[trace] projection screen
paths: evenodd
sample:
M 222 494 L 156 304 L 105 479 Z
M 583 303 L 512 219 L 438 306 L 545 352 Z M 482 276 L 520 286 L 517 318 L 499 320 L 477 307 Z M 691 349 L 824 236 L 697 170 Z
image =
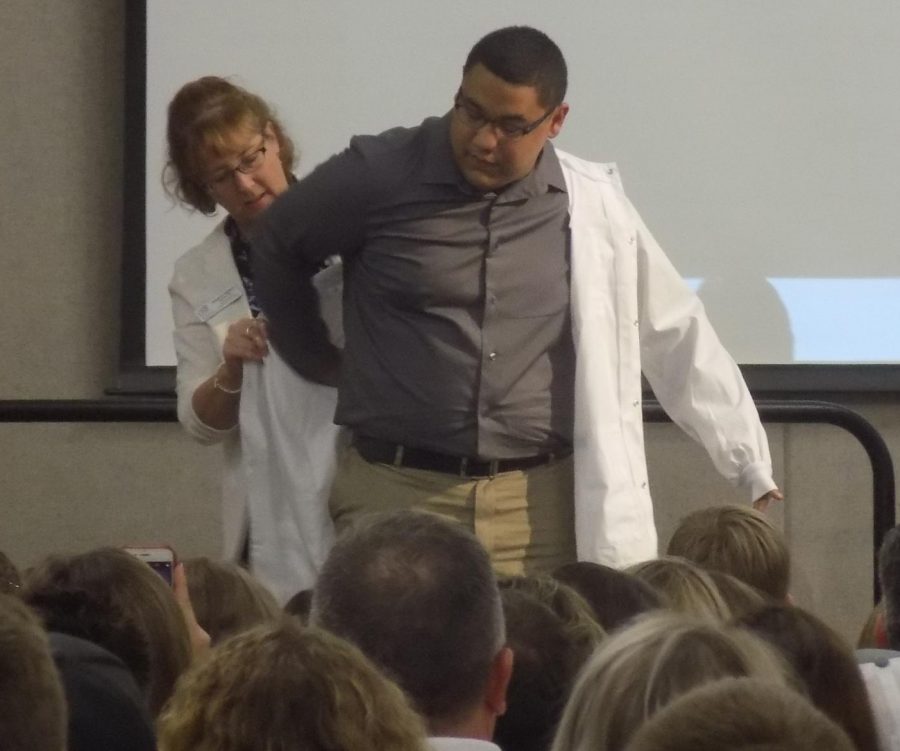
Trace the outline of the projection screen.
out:
M 263 96 L 275 107 L 301 151 L 298 177 L 344 146 L 352 135 L 416 123 L 449 110 L 467 50 L 483 33 L 508 24 L 529 24 L 545 30 L 562 48 L 570 67 L 569 117 L 555 144 L 580 156 L 619 164 L 627 193 L 680 272 L 697 289 L 723 341 L 749 374 L 781 373 L 761 387 L 787 390 L 848 387 L 846 379 L 826 376 L 854 374 L 849 387 L 897 390 L 900 377 L 900 256 L 894 247 L 900 232 L 900 96 L 900 4 L 888 2 L 857 4 L 836 0 L 571 0 L 565 3 L 391 0 L 369 5 L 350 0 L 191 0 L 150 0 L 143 30 L 140 3 L 130 10 L 130 46 L 145 33 L 146 50 L 129 50 L 131 97 L 144 85 L 144 102 L 130 106 L 128 175 L 132 203 L 144 192 L 140 215 L 126 231 L 126 254 L 144 251 L 142 289 L 126 299 L 123 344 L 131 369 L 163 370 L 174 363 L 167 285 L 175 258 L 202 239 L 222 216 L 205 217 L 175 205 L 162 189 L 166 104 L 180 85 L 203 74 L 223 75 Z M 145 148 L 136 160 L 133 147 L 141 134 Z M 132 122 L 142 108 L 143 123 Z

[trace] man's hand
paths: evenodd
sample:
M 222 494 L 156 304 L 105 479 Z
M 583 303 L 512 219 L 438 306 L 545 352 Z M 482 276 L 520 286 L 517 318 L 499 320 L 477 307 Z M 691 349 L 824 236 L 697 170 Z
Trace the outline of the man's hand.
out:
M 765 494 L 755 501 L 753 503 L 754 509 L 764 512 L 767 510 L 772 501 L 784 501 L 784 495 L 777 487 Z

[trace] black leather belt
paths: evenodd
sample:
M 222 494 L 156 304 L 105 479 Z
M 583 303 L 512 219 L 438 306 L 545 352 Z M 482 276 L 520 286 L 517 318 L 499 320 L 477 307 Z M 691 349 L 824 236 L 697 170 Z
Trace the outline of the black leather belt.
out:
M 364 436 L 357 435 L 354 439 L 354 446 L 365 461 L 415 469 L 421 469 L 455 475 L 466 478 L 477 477 L 489 477 L 504 472 L 528 469 L 548 464 L 571 453 L 569 449 L 561 453 L 549 453 L 522 458 L 487 460 L 444 454 L 424 449 L 410 447 Z

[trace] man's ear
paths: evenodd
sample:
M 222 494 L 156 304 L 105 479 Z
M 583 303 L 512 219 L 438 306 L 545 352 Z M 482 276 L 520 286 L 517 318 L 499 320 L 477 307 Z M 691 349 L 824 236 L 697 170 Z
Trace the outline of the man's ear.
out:
M 493 659 L 485 693 L 485 706 L 496 716 L 501 716 L 506 712 L 507 706 L 506 696 L 509 683 L 513 672 L 514 656 L 512 649 L 504 646 Z
M 569 110 L 569 105 L 565 103 L 562 103 L 550 119 L 550 127 L 548 137 L 553 139 L 561 130 Z

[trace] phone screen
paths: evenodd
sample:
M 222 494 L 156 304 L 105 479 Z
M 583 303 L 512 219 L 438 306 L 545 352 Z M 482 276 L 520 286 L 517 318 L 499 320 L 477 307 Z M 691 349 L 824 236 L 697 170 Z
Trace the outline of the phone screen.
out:
M 125 551 L 147 564 L 151 568 L 170 586 L 173 584 L 173 569 L 175 557 L 174 553 L 170 547 L 133 547 L 129 546 L 124 548 Z
M 147 561 L 148 565 L 158 574 L 159 574 L 170 587 L 172 583 L 172 563 L 168 561 Z

